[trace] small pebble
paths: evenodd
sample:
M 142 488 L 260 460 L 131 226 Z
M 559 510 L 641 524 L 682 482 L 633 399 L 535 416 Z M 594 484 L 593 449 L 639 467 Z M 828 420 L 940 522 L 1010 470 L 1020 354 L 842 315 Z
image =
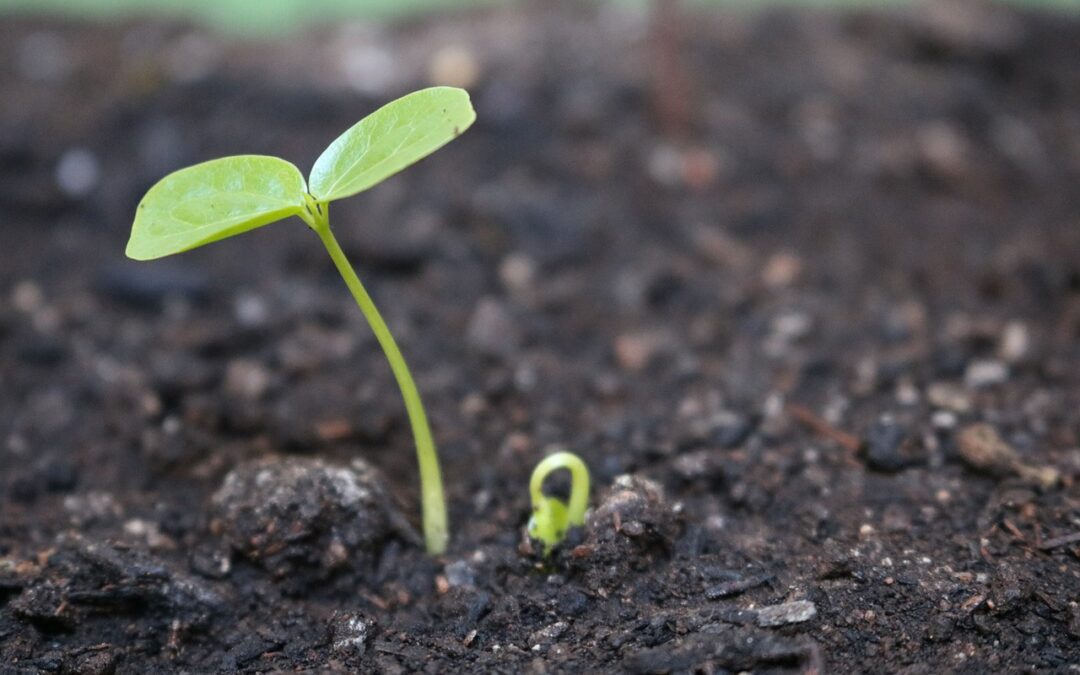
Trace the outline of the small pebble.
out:
M 936 429 L 944 431 L 950 430 L 956 427 L 958 420 L 956 415 L 948 411 L 940 410 L 933 413 L 931 420 L 932 425 Z
M 450 587 L 474 587 L 476 582 L 476 571 L 467 561 L 459 560 L 448 564 L 445 568 L 445 577 Z
M 124 534 L 143 540 L 151 550 L 173 550 L 177 544 L 169 537 L 161 532 L 158 523 L 137 518 L 126 521 L 123 525 Z
M 955 619 L 947 615 L 942 614 L 935 617 L 928 623 L 926 634 L 926 638 L 933 642 L 946 642 L 952 637 L 955 627 Z
M 559 621 L 531 633 L 528 639 L 529 644 L 534 646 L 550 644 L 555 641 L 565 633 L 569 627 L 569 623 L 563 621 Z
M 449 45 L 438 50 L 432 55 L 429 67 L 429 79 L 433 85 L 470 88 L 476 83 L 480 76 L 480 65 L 475 52 L 466 45 Z
M 482 354 L 492 356 L 509 356 L 518 348 L 520 340 L 518 329 L 513 318 L 503 303 L 494 298 L 489 297 L 481 299 L 474 309 L 466 331 L 466 339 L 470 347 Z
M 959 387 L 946 383 L 933 383 L 927 389 L 927 398 L 933 406 L 949 410 L 955 413 L 963 414 L 970 412 L 972 405 L 969 395 Z
M 198 547 L 191 553 L 189 565 L 192 571 L 197 574 L 206 578 L 220 580 L 228 577 L 232 569 L 232 563 L 230 554 L 226 550 L 207 547 Z
M 1015 363 L 1025 358 L 1030 350 L 1030 333 L 1024 322 L 1014 321 L 1007 324 L 1001 335 L 998 351 L 999 356 L 1008 363 Z
M 936 121 L 925 124 L 917 131 L 915 141 L 924 167 L 932 174 L 941 179 L 948 180 L 958 179 L 966 173 L 968 166 L 969 144 L 960 130 L 950 122 Z
M 698 147 L 686 149 L 682 154 L 682 162 L 681 171 L 683 183 L 694 190 L 704 190 L 716 182 L 717 178 L 725 168 L 722 159 L 709 149 Z
M 22 280 L 16 283 L 11 293 L 11 304 L 19 311 L 26 314 L 32 314 L 42 307 L 45 303 L 44 293 L 39 284 L 30 280 Z
M 774 337 L 786 343 L 794 342 L 808 335 L 813 327 L 811 317 L 804 313 L 792 311 L 781 314 L 774 318 L 772 325 Z
M 588 597 L 583 593 L 571 587 L 564 587 L 559 590 L 556 600 L 559 612 L 567 615 L 576 616 L 584 613 L 588 606 Z
M 71 149 L 64 153 L 57 164 L 55 177 L 58 186 L 65 195 L 72 198 L 79 198 L 88 195 L 97 187 L 100 176 L 100 166 L 96 155 L 88 149 L 79 147 Z
M 1004 383 L 1008 379 L 1009 373 L 1008 367 L 999 361 L 985 360 L 978 360 L 969 364 L 965 372 L 964 379 L 966 386 L 975 389 L 987 387 Z
M 669 144 L 660 144 L 654 148 L 648 157 L 646 167 L 651 178 L 659 184 L 670 187 L 678 186 L 682 178 L 682 156 L 677 148 Z
M 802 271 L 802 263 L 799 257 L 790 252 L 781 252 L 773 255 L 767 260 L 762 272 L 762 281 L 768 288 L 777 289 L 787 287 L 796 281 Z
M 366 652 L 366 645 L 370 631 L 370 623 L 364 616 L 357 612 L 349 612 L 335 617 L 331 621 L 330 631 L 332 638 L 332 646 L 334 651 L 342 655 L 361 656 Z
M 911 382 L 905 379 L 897 383 L 895 394 L 897 402 L 901 405 L 906 406 L 915 406 L 919 401 L 920 396 L 918 388 Z
M 64 508 L 68 513 L 73 524 L 84 527 L 88 525 L 112 522 L 123 516 L 123 508 L 110 493 L 101 491 L 90 491 L 85 493 L 69 495 L 63 499 Z
M 519 293 L 525 291 L 533 284 L 536 273 L 536 266 L 534 261 L 528 256 L 521 254 L 511 254 L 502 260 L 499 266 L 499 276 L 502 283 L 509 291 Z
M 243 293 L 238 295 L 234 301 L 234 315 L 239 325 L 249 328 L 255 328 L 264 327 L 268 322 L 270 315 L 268 304 L 262 296 L 250 293 Z
M 614 344 L 614 352 L 616 360 L 623 370 L 634 372 L 640 371 L 646 367 L 654 354 L 657 346 L 654 339 L 648 333 L 624 333 L 616 338 Z
M 891 473 L 900 471 L 909 466 L 913 463 L 913 459 L 907 449 L 910 444 L 910 437 L 908 431 L 889 416 L 885 415 L 871 426 L 866 435 L 866 461 L 868 466 L 874 470 Z
M 116 672 L 117 658 L 115 652 L 102 646 L 102 648 L 86 651 L 75 657 L 71 672 L 77 675 L 111 675 Z
M 224 385 L 225 392 L 231 396 L 248 401 L 256 401 L 262 398 L 270 387 L 271 381 L 271 374 L 269 370 L 257 361 L 246 359 L 233 359 L 226 366 Z
M 757 624 L 761 627 L 772 627 L 804 622 L 812 619 L 817 615 L 816 605 L 812 602 L 803 600 L 790 602 L 763 608 L 757 611 Z
M 710 436 L 710 440 L 725 449 L 733 449 L 745 443 L 754 432 L 760 421 L 755 417 L 732 411 L 722 411 L 714 416 L 711 421 L 713 426 Z

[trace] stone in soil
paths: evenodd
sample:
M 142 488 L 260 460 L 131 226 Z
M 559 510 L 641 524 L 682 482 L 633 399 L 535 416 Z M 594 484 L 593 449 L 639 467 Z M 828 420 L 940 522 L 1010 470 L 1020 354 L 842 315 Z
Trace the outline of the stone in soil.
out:
M 334 652 L 344 656 L 363 656 L 367 646 L 367 641 L 372 630 L 373 622 L 358 612 L 350 612 L 334 616 L 331 620 L 329 630 L 332 645 Z
M 416 540 L 403 515 L 397 510 L 383 486 L 387 482 L 371 465 L 357 458 L 348 466 L 337 466 L 319 459 L 269 457 L 242 464 L 229 473 L 212 500 L 212 528 L 237 552 L 281 579 L 302 570 L 319 577 L 348 566 L 356 567 L 373 560 L 385 542 L 395 536 Z
M 757 624 L 762 627 L 772 627 L 804 622 L 813 619 L 817 614 L 816 605 L 812 602 L 803 600 L 784 603 L 762 608 L 757 611 Z
M 920 462 L 915 453 L 913 440 L 909 431 L 890 416 L 885 415 L 872 425 L 866 433 L 865 444 L 865 456 L 867 465 L 874 470 L 892 474 Z

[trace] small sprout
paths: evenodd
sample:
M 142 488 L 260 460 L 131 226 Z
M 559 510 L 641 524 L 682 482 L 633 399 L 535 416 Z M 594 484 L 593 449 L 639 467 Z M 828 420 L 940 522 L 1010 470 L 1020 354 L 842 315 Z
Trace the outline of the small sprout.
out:
M 276 157 L 249 155 L 220 158 L 175 171 L 151 187 L 138 206 L 126 254 L 135 260 L 150 260 L 196 248 L 294 215 L 302 219 L 320 238 L 385 353 L 401 391 L 415 439 L 420 471 L 424 534 L 429 553 L 444 553 L 448 538 L 445 503 L 437 454 L 419 393 L 405 361 L 388 328 L 330 229 L 328 203 L 363 192 L 430 154 L 458 136 L 474 122 L 475 114 L 466 91 L 449 87 L 433 87 L 409 94 L 380 108 L 343 133 L 317 159 L 306 183 L 297 166 Z
M 589 472 L 584 462 L 575 454 L 561 450 L 546 457 L 537 465 L 532 474 L 530 482 L 530 493 L 532 504 L 532 515 L 528 524 L 528 535 L 544 544 L 544 554 L 549 555 L 552 549 L 563 541 L 571 527 L 579 527 L 584 525 L 590 486 Z M 568 469 L 571 475 L 571 488 L 568 504 L 557 498 L 544 495 L 542 488 L 546 477 L 558 469 Z

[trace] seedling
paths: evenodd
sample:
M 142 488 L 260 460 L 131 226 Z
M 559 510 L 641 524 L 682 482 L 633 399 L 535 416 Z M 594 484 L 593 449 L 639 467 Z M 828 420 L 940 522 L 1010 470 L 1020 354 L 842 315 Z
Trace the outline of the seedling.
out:
M 530 493 L 532 504 L 532 514 L 527 527 L 530 536 L 543 544 L 545 556 L 550 554 L 553 548 L 564 540 L 570 527 L 579 527 L 584 525 L 590 486 L 589 472 L 583 461 L 575 454 L 561 450 L 546 457 L 535 467 L 530 480 Z M 560 499 L 543 494 L 543 484 L 548 475 L 560 469 L 568 469 L 571 475 L 571 488 L 568 504 Z
M 231 156 L 202 163 L 169 174 L 150 189 L 138 206 L 126 254 L 135 260 L 150 260 L 192 249 L 292 216 L 298 216 L 318 235 L 384 351 L 403 396 L 417 450 L 421 487 L 424 536 L 429 553 L 439 554 L 445 551 L 448 535 L 445 502 L 437 454 L 421 399 L 405 360 L 387 326 L 335 238 L 329 223 L 329 203 L 365 191 L 442 147 L 466 130 L 476 118 L 467 91 L 448 87 L 434 87 L 411 93 L 373 112 L 337 138 L 316 160 L 306 184 L 297 166 L 277 157 L 256 155 Z

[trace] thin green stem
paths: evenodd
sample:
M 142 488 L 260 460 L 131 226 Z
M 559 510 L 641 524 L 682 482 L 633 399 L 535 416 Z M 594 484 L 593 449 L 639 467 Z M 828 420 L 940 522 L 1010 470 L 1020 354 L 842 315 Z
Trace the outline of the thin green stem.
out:
M 389 329 L 330 229 L 327 205 L 310 202 L 309 218 L 304 218 L 318 235 L 373 331 L 388 360 L 402 394 L 415 441 L 420 475 L 424 538 L 428 552 L 437 556 L 445 551 L 448 539 L 446 508 L 437 453 L 420 395 L 407 365 Z

